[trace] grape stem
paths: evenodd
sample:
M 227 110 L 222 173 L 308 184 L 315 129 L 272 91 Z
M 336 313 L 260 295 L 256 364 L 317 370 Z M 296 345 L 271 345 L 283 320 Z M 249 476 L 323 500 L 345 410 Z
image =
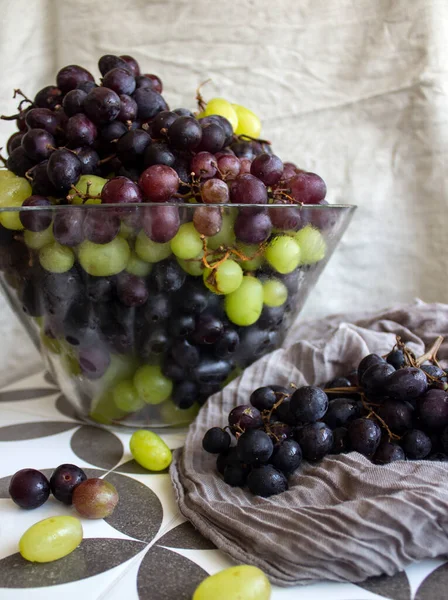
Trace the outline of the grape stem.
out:
M 196 100 L 199 108 L 202 113 L 204 111 L 206 107 L 206 103 L 201 93 L 201 88 L 211 81 L 211 79 L 210 78 L 205 81 L 201 83 L 198 87 L 196 91 Z
M 424 362 L 428 361 L 433 362 L 440 367 L 437 358 L 437 353 L 441 346 L 444 340 L 443 336 L 439 335 L 436 339 L 433 344 L 426 353 L 419 357 L 415 362 L 417 367 L 420 367 Z
M 86 193 L 81 192 L 74 184 L 72 184 L 71 189 L 75 191 L 77 196 L 78 196 L 84 200 L 91 199 L 101 199 L 101 195 L 90 195 L 89 192 L 92 182 L 91 181 L 87 181 L 86 188 Z M 71 201 L 76 196 L 69 193 L 66 197 L 67 200 Z
M 20 102 L 27 102 L 31 104 L 33 104 L 32 100 L 31 100 L 19 89 L 14 89 L 14 93 L 13 98 L 14 99 L 18 96 L 20 96 L 24 99 Z M 19 111 L 20 109 L 20 104 L 19 106 Z
M 110 161 L 115 158 L 116 158 L 116 154 L 113 154 L 103 159 L 98 162 L 99 165 L 104 164 Z M 118 140 L 113 140 L 111 141 L 115 142 Z
M 272 145 L 272 143 L 268 140 L 266 140 L 258 138 L 245 134 L 241 134 L 237 136 L 236 136 L 238 140 L 247 141 L 253 141 L 257 142 L 261 144 Z
M 10 121 L 16 120 L 21 117 L 21 112 L 18 113 L 14 115 L 12 115 L 6 116 L 8 115 L 2 115 L 1 114 L 0 119 Z

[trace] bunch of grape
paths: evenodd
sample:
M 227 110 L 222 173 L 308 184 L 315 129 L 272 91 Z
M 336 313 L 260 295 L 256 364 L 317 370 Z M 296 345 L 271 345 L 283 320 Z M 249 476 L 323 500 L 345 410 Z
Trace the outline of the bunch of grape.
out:
M 237 406 L 229 414 L 227 428 L 213 427 L 206 432 L 202 444 L 207 453 L 219 454 L 216 465 L 218 471 L 229 485 L 247 487 L 253 494 L 266 497 L 288 490 L 288 478 L 298 469 L 303 459 L 314 463 L 328 455 L 356 451 L 371 459 L 374 463 L 383 465 L 398 460 L 424 460 L 448 461 L 448 378 L 435 357 L 442 338 L 438 338 L 432 350 L 418 360 L 400 340 L 385 358 L 373 353 L 364 357 L 356 369 L 346 377 L 340 377 L 322 386 L 310 386 L 286 388 L 275 385 L 266 386 L 255 390 L 250 396 L 250 404 Z M 232 436 L 237 442 L 232 446 Z
M 106 55 L 99 60 L 100 86 L 86 69 L 73 64 L 58 71 L 55 84 L 38 91 L 33 101 L 24 96 L 15 116 L 19 130 L 8 140 L 7 170 L 0 170 L 0 207 L 18 209 L 0 211 L 0 269 L 6 282 L 14 289 L 25 312 L 36 320 L 45 350 L 58 356 L 65 370 L 89 396 L 84 381 L 107 381 L 107 393 L 97 397 L 89 416 L 103 422 L 120 421 L 136 414 L 136 424 L 148 405 L 164 404 L 160 414 L 151 413 L 150 421 L 179 421 L 178 411 L 193 409 L 246 366 L 279 344 L 284 318 L 296 310 L 299 285 L 306 286 L 305 273 L 326 256 L 325 230 L 335 226 L 332 211 L 316 211 L 310 223 L 302 204 L 325 204 L 326 185 L 318 175 L 303 171 L 291 163 L 283 163 L 272 151 L 269 143 L 259 139 L 261 124 L 250 110 L 218 98 L 201 104 L 199 115 L 183 108 L 170 111 L 161 93 L 163 85 L 157 75 L 143 75 L 133 57 Z

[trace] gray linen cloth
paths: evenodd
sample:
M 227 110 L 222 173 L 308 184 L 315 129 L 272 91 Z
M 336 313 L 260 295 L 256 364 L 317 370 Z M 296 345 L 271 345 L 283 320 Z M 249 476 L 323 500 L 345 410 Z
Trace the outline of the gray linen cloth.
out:
M 222 391 L 208 401 L 189 430 L 184 448 L 176 451 L 170 471 L 180 511 L 208 539 L 238 562 L 253 564 L 264 570 L 273 583 L 284 586 L 302 584 L 317 580 L 360 582 L 368 577 L 384 574 L 392 575 L 411 562 L 448 553 L 448 463 L 424 461 L 401 461 L 378 467 L 358 453 L 327 457 L 317 465 L 306 463 L 292 476 L 288 492 L 268 498 L 253 497 L 248 491 L 226 485 L 215 469 L 216 457 L 203 451 L 201 441 L 206 430 L 213 426 L 226 426 L 228 412 L 238 404 L 248 403 L 251 390 L 270 383 L 303 385 L 321 383 L 348 372 L 369 352 L 386 353 L 393 345 L 398 333 L 419 356 L 438 334 L 448 336 L 448 305 L 416 303 L 401 306 L 372 315 L 332 317 L 318 322 L 297 323 L 291 329 L 283 347 L 258 361 Z M 444 342 L 439 353 L 441 359 L 448 357 L 448 343 Z

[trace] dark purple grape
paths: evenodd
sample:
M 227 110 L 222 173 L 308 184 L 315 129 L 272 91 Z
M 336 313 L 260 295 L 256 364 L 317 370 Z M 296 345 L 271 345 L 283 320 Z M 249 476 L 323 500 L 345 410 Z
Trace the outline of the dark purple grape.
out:
M 303 456 L 305 459 L 312 462 L 321 460 L 324 456 L 330 452 L 333 444 L 333 434 L 330 428 L 324 423 L 318 421 L 318 422 L 311 423 L 297 429 L 294 435 L 295 439 L 299 444 L 302 450 Z
M 168 129 L 168 137 L 170 145 L 174 148 L 181 150 L 192 150 L 198 147 L 202 138 L 202 130 L 198 121 L 192 117 L 184 116 L 178 118 Z
M 91 90 L 87 95 L 84 101 L 84 108 L 85 112 L 92 122 L 97 125 L 101 125 L 113 121 L 118 115 L 120 111 L 121 105 L 119 96 L 114 91 L 104 87 L 98 87 Z
M 181 409 L 184 410 L 191 408 L 196 402 L 198 395 L 198 388 L 197 384 L 191 381 L 187 381 L 185 380 L 174 385 L 173 391 L 171 397 L 173 403 Z
M 191 172 L 195 174 L 195 176 L 203 181 L 213 178 L 217 172 L 217 162 L 214 156 L 210 152 L 201 151 L 193 157 L 190 164 L 190 168 Z M 222 184 L 221 180 L 216 180 L 220 182 L 219 185 L 223 185 Z
M 228 328 L 225 328 L 223 333 L 220 338 L 215 344 L 213 350 L 215 356 L 219 358 L 228 358 L 232 356 L 237 350 L 239 345 L 240 339 L 238 334 L 236 330 Z
M 272 224 L 269 215 L 263 212 L 256 212 L 244 213 L 240 211 L 235 222 L 234 229 L 237 239 L 244 243 L 253 244 L 260 244 L 268 239 L 272 230 Z
M 222 177 L 225 181 L 233 180 L 239 175 L 241 167 L 240 161 L 237 157 L 230 155 L 223 155 L 218 157 L 217 164 L 220 173 Z
M 147 301 L 149 293 L 144 279 L 129 273 L 124 272 L 117 275 L 117 295 L 120 301 L 126 306 L 133 307 L 142 306 Z
M 316 204 L 325 198 L 327 189 L 325 183 L 319 175 L 307 172 L 302 172 L 297 174 L 288 181 L 288 186 L 290 189 L 292 197 L 297 201 L 306 204 Z
M 259 144 L 249 141 L 239 140 L 239 141 L 232 143 L 230 147 L 238 158 L 247 159 L 251 161 L 258 155 L 264 153 L 263 147 Z
M 288 489 L 288 483 L 285 475 L 277 470 L 271 465 L 262 465 L 262 466 L 252 469 L 247 478 L 247 485 L 252 494 L 263 497 L 268 497 L 282 493 Z
M 266 187 L 259 179 L 250 174 L 241 174 L 230 184 L 230 199 L 232 203 L 243 204 L 266 204 L 268 199 Z
M 41 287 L 46 311 L 50 315 L 60 318 L 64 317 L 69 306 L 76 304 L 76 300 L 82 295 L 83 291 L 82 284 L 78 272 L 74 269 L 60 274 L 56 273 L 45 272 L 41 281 Z
M 42 129 L 46 131 L 54 136 L 59 125 L 59 121 L 55 113 L 49 109 L 45 108 L 34 108 L 26 112 L 26 123 L 29 129 Z
M 70 65 L 62 68 L 57 74 L 56 81 L 58 88 L 65 94 L 74 89 L 81 83 L 88 81 L 94 82 L 93 76 L 85 69 L 77 65 Z
M 270 307 L 265 305 L 263 309 L 257 324 L 262 328 L 275 331 L 281 326 L 284 320 L 285 314 L 285 307 L 284 305 L 277 307 Z
M 11 230 L 7 229 L 1 225 L 0 226 L 0 247 L 10 246 L 14 240 L 14 235 L 16 233 Z M 2 248 L 2 252 L 0 252 L 0 257 L 1 255 L 5 256 L 4 248 Z M 0 270 L 2 267 L 2 262 L 0 258 Z
M 135 91 L 136 87 L 135 77 L 128 70 L 118 67 L 107 72 L 102 81 L 103 86 L 112 90 L 118 94 L 118 95 L 125 94 L 130 96 Z
M 301 212 L 298 207 L 285 204 L 275 204 L 270 206 L 269 214 L 272 224 L 275 228 L 284 231 L 298 230 L 302 224 L 301 219 Z
M 158 92 L 153 89 L 140 87 L 134 92 L 133 97 L 138 106 L 137 116 L 141 121 L 145 121 L 151 119 L 159 113 L 168 109 L 167 105 L 163 97 Z
M 300 465 L 302 461 L 302 451 L 300 445 L 295 441 L 291 439 L 287 439 L 281 443 L 278 447 L 274 448 L 274 451 L 270 461 L 273 466 L 279 471 L 280 471 L 286 475 L 293 473 Z
M 6 164 L 7 168 L 11 171 L 17 176 L 24 177 L 29 170 L 34 166 L 35 162 L 31 160 L 25 151 L 24 146 L 20 146 L 13 150 L 8 158 Z
M 248 429 L 238 438 L 237 447 L 238 456 L 241 462 L 252 465 L 266 462 L 271 458 L 274 447 L 271 439 L 265 432 L 257 429 Z M 251 407 L 252 410 L 256 410 Z
M 8 140 L 7 145 L 7 152 L 9 156 L 16 148 L 17 148 L 21 146 L 22 139 L 25 134 L 24 132 L 16 132 L 12 134 Z
M 86 93 L 87 94 L 93 89 L 99 86 L 93 81 L 85 81 L 78 84 L 76 89 L 78 89 Z
M 391 431 L 400 435 L 412 427 L 414 408 L 408 403 L 400 400 L 388 399 L 382 405 L 378 407 L 377 412 L 379 416 L 383 419 Z
M 192 338 L 195 343 L 202 344 L 213 344 L 217 342 L 223 334 L 224 328 L 222 321 L 213 314 L 206 312 L 208 313 L 202 313 L 197 317 L 195 329 Z
M 327 388 L 332 388 L 349 387 L 352 385 L 350 380 L 346 377 L 336 377 L 330 381 L 324 386 Z
M 10 481 L 9 488 L 9 495 L 16 504 L 22 508 L 27 509 L 35 509 L 45 503 L 49 496 L 50 492 L 50 485 L 46 477 L 40 472 L 34 469 L 22 469 L 14 474 Z
M 361 415 L 361 409 L 360 404 L 355 400 L 341 397 L 332 400 L 329 402 L 328 409 L 325 415 L 322 419 L 332 430 L 338 427 L 345 426 L 348 422 L 360 417 Z
M 380 443 L 372 459 L 375 464 L 388 464 L 395 461 L 400 460 L 405 460 L 405 454 L 402 448 L 398 444 L 391 442 L 386 438 L 383 438 Z
M 189 314 L 180 314 L 170 320 L 169 325 L 169 329 L 170 333 L 173 338 L 185 338 L 189 336 L 194 330 L 195 326 L 195 319 L 193 315 Z
M 162 205 L 158 206 L 154 206 L 145 210 L 143 216 L 142 221 L 143 229 L 148 237 L 155 242 L 161 243 L 165 243 L 169 241 L 175 236 L 179 229 L 180 225 L 180 220 L 179 209 L 174 206 L 169 206 Z
M 386 358 L 386 361 L 390 364 L 396 369 L 399 369 L 405 366 L 405 358 L 404 354 L 402 350 L 397 349 L 392 351 L 391 351 Z
M 34 99 L 34 104 L 38 107 L 53 110 L 62 103 L 62 93 L 60 89 L 54 86 L 46 86 L 37 93 Z
M 393 366 L 384 361 L 373 365 L 364 372 L 360 380 L 361 385 L 368 395 L 382 395 L 385 389 L 387 378 L 392 374 L 396 373 Z
M 194 367 L 198 365 L 200 361 L 200 353 L 197 347 L 191 344 L 185 339 L 179 339 L 174 342 L 171 348 L 171 353 L 173 357 L 180 366 L 184 368 L 189 368 Z
M 348 432 L 347 428 L 343 427 L 336 427 L 333 431 L 333 442 L 332 447 L 329 453 L 332 454 L 338 454 L 345 453 L 349 451 L 348 438 Z
M 179 290 L 184 284 L 186 277 L 186 273 L 177 262 L 168 260 L 166 261 L 162 261 L 155 264 L 151 273 L 151 280 L 157 292 L 161 292 L 170 293 Z
M 222 126 L 217 122 L 210 122 L 204 123 L 205 119 L 201 119 L 200 123 L 202 131 L 202 136 L 201 141 L 197 148 L 198 151 L 205 151 L 214 154 L 219 151 L 224 147 L 226 139 L 226 135 Z
M 160 94 L 161 92 L 157 90 L 153 80 L 145 75 L 140 75 L 136 77 L 136 87 L 137 89 L 144 88 L 152 89 Z
M 237 447 L 232 445 L 227 451 L 220 453 L 217 458 L 216 463 L 217 470 L 222 476 L 226 467 L 230 465 L 233 466 L 240 466 L 240 461 L 238 457 Z
M 364 374 L 367 369 L 375 364 L 381 363 L 381 364 L 385 362 L 383 358 L 376 354 L 369 354 L 363 358 L 359 364 L 357 372 L 358 372 L 358 378 L 360 382 Z
M 135 78 L 136 77 L 140 75 L 140 68 L 138 62 L 132 56 L 126 55 L 120 55 L 120 59 L 124 61 L 127 65 L 128 69 L 132 72 Z
M 431 389 L 417 399 L 417 408 L 420 419 L 424 426 L 431 430 L 439 430 L 448 426 L 448 395 L 445 391 L 437 389 Z
M 129 131 L 125 124 L 119 121 L 114 121 L 106 125 L 101 128 L 100 137 L 100 141 L 104 143 L 104 147 L 107 148 L 107 144 L 112 144 L 116 142 L 124 135 Z M 108 147 L 113 148 L 113 145 Z
M 35 232 L 39 232 L 48 228 L 52 221 L 52 210 L 33 210 L 31 211 L 21 211 L 19 216 L 22 224 L 28 230 Z M 46 198 L 38 195 L 32 195 L 23 202 L 23 207 L 50 207 L 51 205 L 50 201 Z
M 55 146 L 55 139 L 49 132 L 43 129 L 30 129 L 24 136 L 22 140 L 22 146 L 29 157 L 33 160 L 39 162 L 48 158 L 52 152 Z
M 411 367 L 407 367 L 394 372 L 387 377 L 384 389 L 387 395 L 396 399 L 405 400 L 411 400 L 419 397 L 427 390 L 428 386 L 426 375 L 421 369 Z
M 84 147 L 76 150 L 76 154 L 81 163 L 82 167 L 82 174 L 98 174 L 98 171 L 100 158 L 97 152 L 92 148 L 88 147 Z
M 41 317 L 44 313 L 44 309 L 41 292 L 39 288 L 39 283 L 38 278 L 35 276 L 26 279 L 20 292 L 19 293 L 19 298 L 22 304 L 23 311 L 28 315 L 34 317 Z
M 66 208 L 55 211 L 55 214 L 53 226 L 53 233 L 56 240 L 63 245 L 73 247 L 78 245 L 85 239 L 83 226 L 86 213 L 87 212 L 80 207 L 72 206 L 70 208 Z
M 68 121 L 66 128 L 67 141 L 71 144 L 72 147 L 83 146 L 88 146 L 92 145 L 97 136 L 97 128 L 87 116 L 81 113 L 78 113 L 71 117 Z
M 263 420 L 260 411 L 256 408 L 250 405 L 241 405 L 234 408 L 229 414 L 228 419 L 229 425 L 233 428 L 244 431 L 248 429 L 258 428 L 263 425 Z
M 380 442 L 381 436 L 381 428 L 373 421 L 366 418 L 358 418 L 348 424 L 348 436 L 351 449 L 369 457 L 373 455 L 376 451 Z
M 278 422 L 274 421 L 269 423 L 269 427 L 266 428 L 266 431 L 273 441 L 275 447 L 279 446 L 283 441 L 292 437 L 293 431 L 292 427 L 286 423 Z
M 166 143 L 162 142 L 156 142 L 147 146 L 144 155 L 144 164 L 145 168 L 158 164 L 173 167 L 175 163 L 175 156 L 171 151 Z
M 308 423 L 319 421 L 325 414 L 329 405 L 328 397 L 322 389 L 314 386 L 305 386 L 296 390 L 292 395 L 290 399 L 290 410 L 297 422 Z
M 124 165 L 132 166 L 142 158 L 146 149 L 151 142 L 151 138 L 147 132 L 139 129 L 130 131 L 122 136 L 117 143 L 116 150 L 118 157 Z
M 145 78 L 150 80 L 151 82 L 152 88 L 156 91 L 161 94 L 163 90 L 163 86 L 162 82 L 158 76 L 154 74 L 144 74 Z
M 164 293 L 156 294 L 151 293 L 151 294 L 145 307 L 145 317 L 149 324 L 156 324 L 169 318 L 171 314 L 171 303 L 170 296 Z
M 117 119 L 125 123 L 136 121 L 138 109 L 137 104 L 133 98 L 125 94 L 120 94 L 120 99 L 121 105 L 120 110 L 118 114 Z
M 83 228 L 84 235 L 88 240 L 97 244 L 105 244 L 111 242 L 118 234 L 120 230 L 120 220 L 118 216 L 111 211 L 100 209 L 92 209 L 87 211 L 84 219 Z
M 246 466 L 239 464 L 237 465 L 229 465 L 225 466 L 223 474 L 223 478 L 225 483 L 234 487 L 243 487 L 246 483 L 249 470 Z
M 126 177 L 120 176 L 108 180 L 102 189 L 101 194 L 101 199 L 103 204 L 137 204 L 142 202 L 142 194 L 138 185 Z M 116 214 L 121 215 L 127 214 L 127 208 L 121 208 L 116 210 Z
M 54 471 L 50 479 L 50 487 L 53 494 L 56 499 L 68 505 L 72 505 L 72 498 L 75 487 L 87 479 L 85 472 L 80 468 L 72 464 L 62 464 Z
M 86 299 L 78 299 L 72 302 L 64 317 L 63 324 L 66 342 L 74 346 L 79 346 L 84 348 L 88 348 L 96 344 L 98 340 L 98 334 L 99 324 L 89 301 Z
M 165 327 L 159 326 L 151 329 L 148 333 L 144 335 L 140 341 L 139 350 L 139 354 L 144 360 L 149 359 L 155 355 L 164 354 L 169 348 L 170 344 L 170 340 L 167 334 Z M 184 373 L 183 378 L 186 377 Z
M 47 169 L 48 161 L 43 161 L 31 169 L 33 170 L 29 173 L 32 179 L 31 185 L 32 185 L 33 194 L 46 197 L 47 196 L 53 196 L 58 195 L 53 185 L 50 181 L 48 176 Z
M 123 58 L 118 56 L 107 54 L 109 55 L 104 55 L 98 60 L 98 65 L 101 75 L 105 76 L 110 70 L 117 68 L 122 68 L 127 70 L 132 73 L 135 67 L 130 66 L 127 61 Z
M 247 366 L 265 354 L 273 348 L 274 342 L 273 337 L 275 333 L 261 329 L 254 325 L 253 327 L 243 328 L 240 334 L 239 333 L 240 341 L 237 352 L 235 356 L 235 360 L 238 365 L 245 368 Z
M 73 89 L 65 95 L 62 105 L 66 114 L 70 117 L 83 112 L 83 104 L 87 94 L 86 92 L 80 89 Z
M 183 367 L 182 367 L 169 356 L 164 362 L 162 368 L 162 373 L 167 377 L 173 381 L 177 382 L 181 382 L 185 380 L 187 375 Z
M 109 302 L 112 298 L 114 291 L 114 282 L 112 278 L 104 277 L 92 277 L 87 278 L 86 285 L 86 294 L 89 299 L 93 302 Z
M 251 167 L 251 174 L 253 175 L 263 182 L 267 186 L 273 186 L 282 178 L 283 170 L 283 163 L 279 157 L 265 153 L 256 157 L 253 161 Z
M 437 379 L 442 379 L 442 378 L 446 379 L 446 372 L 442 369 L 439 367 L 435 365 L 429 364 L 427 365 L 425 364 L 420 367 L 424 372 Z
M 166 136 L 168 129 L 179 117 L 176 113 L 169 111 L 162 111 L 155 117 L 151 124 L 151 132 L 152 138 L 160 138 Z
M 66 192 L 77 182 L 82 172 L 82 166 L 81 162 L 75 154 L 65 149 L 60 149 L 53 152 L 48 161 L 47 170 L 49 179 L 58 192 Z
M 195 367 L 191 371 L 192 378 L 200 384 L 200 388 L 203 393 L 204 390 L 204 384 L 220 384 L 226 380 L 233 368 L 231 362 L 221 359 L 215 359 L 206 357 Z
M 412 429 L 403 436 L 401 440 L 401 444 L 407 458 L 418 460 L 425 458 L 430 454 L 432 447 L 430 438 L 422 431 L 416 429 Z

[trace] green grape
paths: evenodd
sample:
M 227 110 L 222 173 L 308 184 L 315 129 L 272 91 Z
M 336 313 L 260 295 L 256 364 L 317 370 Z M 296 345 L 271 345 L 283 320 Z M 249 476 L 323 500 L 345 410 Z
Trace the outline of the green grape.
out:
M 121 221 L 119 235 L 125 239 L 129 239 L 134 237 L 135 231 L 133 227 Z
M 133 252 L 132 252 L 126 267 L 126 271 L 132 274 L 140 277 L 144 277 L 148 276 L 152 269 L 152 265 L 150 263 L 143 260 Z
M 29 528 L 22 536 L 19 543 L 19 550 L 22 557 L 29 561 L 43 563 L 55 561 L 73 552 L 79 545 L 83 538 L 83 531 L 81 523 L 78 519 L 72 516 L 56 516 L 39 521 Z
M 237 114 L 234 108 L 231 103 L 224 99 L 220 98 L 214 98 L 209 101 L 206 106 L 205 110 L 203 112 L 203 116 L 218 115 L 225 117 L 231 124 L 234 131 L 234 133 L 237 129 L 238 125 L 238 119 Z
M 172 454 L 170 449 L 158 435 L 148 430 L 137 430 L 132 436 L 130 440 L 130 450 L 132 455 L 137 462 L 146 469 L 153 471 L 161 471 L 165 469 L 171 464 L 172 458 Z
M 204 271 L 204 265 L 202 261 L 204 254 L 203 250 L 201 253 L 193 259 L 189 260 L 183 260 L 179 258 L 175 258 L 184 271 L 186 271 L 189 275 L 197 277 L 202 275 Z
M 301 254 L 301 264 L 307 265 L 316 263 L 323 259 L 326 253 L 326 243 L 324 238 L 320 231 L 311 225 L 308 225 L 293 235 L 294 239 L 300 248 Z
M 15 177 L 3 176 L 0 180 L 0 207 L 21 206 L 24 200 L 32 195 L 32 189 L 27 179 L 20 177 Z
M 148 404 L 159 404 L 171 396 L 173 385 L 172 381 L 164 376 L 159 365 L 143 365 L 135 373 L 133 382 L 141 398 Z
M 275 237 L 274 239 L 270 241 L 265 251 L 265 258 L 275 270 L 282 274 L 286 274 L 292 272 L 300 263 L 301 254 L 299 246 L 292 237 L 284 235 Z
M 125 380 L 116 384 L 112 392 L 112 396 L 116 406 L 121 410 L 125 412 L 136 412 L 145 406 L 145 402 L 140 398 L 138 393 L 131 380 Z
M 233 213 L 224 213 L 222 216 L 222 223 L 221 230 L 215 235 L 207 238 L 207 248 L 212 250 L 216 250 L 221 246 L 228 247 L 233 246 L 235 242 L 234 225 L 236 214 L 232 212 Z
M 170 243 L 158 243 L 151 240 L 142 230 L 137 236 L 135 244 L 135 251 L 138 257 L 147 262 L 154 263 L 164 260 L 171 255 L 171 250 Z
M 245 107 L 237 104 L 232 104 L 237 116 L 238 120 L 238 125 L 235 131 L 235 135 L 244 135 L 249 136 L 253 138 L 259 138 L 261 133 L 261 129 L 262 127 L 260 119 L 251 111 Z
M 125 269 L 130 256 L 130 249 L 126 240 L 118 235 L 114 240 L 105 244 L 98 244 L 85 240 L 79 247 L 79 256 L 78 254 L 79 263 L 88 274 L 94 276 L 109 276 L 117 274 Z
M 94 196 L 99 196 L 107 180 L 101 177 L 88 174 L 90 175 L 82 175 L 79 179 L 75 185 L 76 189 L 83 194 L 87 194 L 88 184 L 90 181 L 89 195 Z M 74 196 L 72 200 L 72 204 L 101 204 L 101 199 L 89 199 L 84 202 L 83 198 L 79 196 Z M 70 194 L 71 196 L 76 193 L 73 189 Z
M 0 182 L 5 179 L 12 179 L 16 177 L 16 176 L 13 172 L 6 169 L 0 169 Z
M 263 300 L 265 305 L 272 307 L 277 307 L 282 305 L 286 302 L 288 295 L 288 290 L 284 283 L 276 279 L 271 279 L 263 283 Z
M 20 212 L 18 211 L 0 211 L 0 225 L 7 229 L 15 231 L 20 231 L 24 229 L 24 227 L 19 218 Z M 10 207 L 17 207 L 21 206 L 21 203 L 17 204 L 11 204 Z
M 161 404 L 159 408 L 161 417 L 164 423 L 174 426 L 184 426 L 192 422 L 196 417 L 199 411 L 199 405 L 195 404 L 191 407 L 187 409 L 180 409 L 172 400 L 168 400 Z
M 34 232 L 27 230 L 24 231 L 24 240 L 26 245 L 30 248 L 34 250 L 39 250 L 48 244 L 54 242 L 53 229 L 52 223 L 48 228 L 42 231 L 38 232 Z
M 208 577 L 201 582 L 194 592 L 192 600 L 269 600 L 271 596 L 271 586 L 269 581 L 265 574 L 259 568 L 249 565 L 233 566 Z
M 263 257 L 261 253 L 259 253 L 259 246 L 257 245 L 244 244 L 238 241 L 237 246 L 237 250 L 245 256 L 245 257 L 252 258 L 252 260 L 246 260 L 238 259 L 238 261 L 243 270 L 248 271 L 256 271 L 262 265 L 263 261 Z
M 72 250 L 68 247 L 62 245 L 55 241 L 55 242 L 49 244 L 40 249 L 39 254 L 39 260 L 42 267 L 48 271 L 54 273 L 63 273 L 71 269 L 75 260 L 75 256 Z
M 228 318 L 237 325 L 242 326 L 249 326 L 256 322 L 260 316 L 263 306 L 263 287 L 260 281 L 254 277 L 248 276 L 244 276 L 241 284 L 238 289 L 225 297 L 225 310 Z
M 215 269 L 205 269 L 203 276 L 204 283 L 208 289 L 217 294 L 228 294 L 233 292 L 239 288 L 243 279 L 243 272 L 239 264 L 233 260 L 227 259 Z
M 197 257 L 203 248 L 202 238 L 195 228 L 193 222 L 189 222 L 181 225 L 177 233 L 171 241 L 170 244 L 173 254 L 180 259 L 188 260 Z

